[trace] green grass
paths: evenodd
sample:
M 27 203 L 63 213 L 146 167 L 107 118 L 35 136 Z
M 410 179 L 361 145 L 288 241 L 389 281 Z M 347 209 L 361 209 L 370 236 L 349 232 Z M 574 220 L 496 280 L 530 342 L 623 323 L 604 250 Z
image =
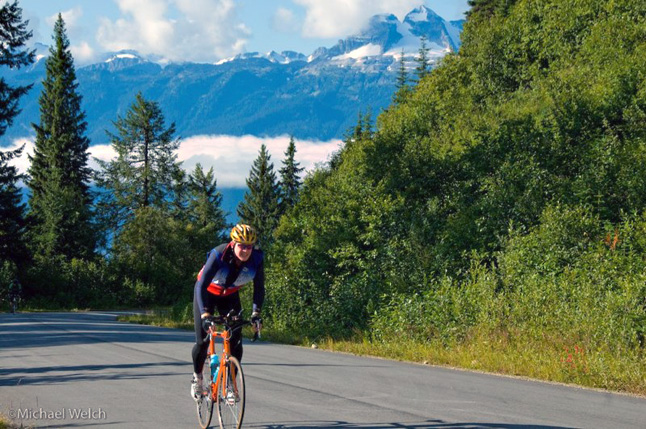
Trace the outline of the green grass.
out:
M 122 315 L 117 317 L 117 320 L 132 323 L 156 326 L 173 328 L 176 329 L 193 330 L 193 322 L 178 321 L 159 313 L 155 313 L 151 315 Z
M 379 342 L 370 340 L 360 333 L 356 333 L 354 338 L 343 340 L 328 338 L 312 338 L 287 332 L 273 330 L 267 326 L 262 333 L 263 340 L 279 343 L 310 347 L 314 344 L 321 349 L 350 353 L 363 356 L 371 356 L 417 363 L 480 371 L 504 375 L 526 377 L 534 379 L 646 396 L 646 358 L 637 352 L 604 350 L 589 352 L 583 345 L 545 336 L 542 341 L 531 340 L 519 334 L 501 333 L 474 333 L 460 342 L 448 344 L 437 341 L 422 343 L 404 340 L 393 342 Z M 119 316 L 122 321 L 189 330 L 193 330 L 193 322 L 177 322 L 166 315 L 151 315 Z M 250 336 L 251 332 L 246 332 L 244 336 Z
M 24 426 L 21 424 L 17 424 L 2 413 L 0 413 L 0 429 L 14 429 L 25 428 L 23 429 L 33 428 L 33 426 Z
M 349 340 L 340 340 L 326 339 L 317 344 L 320 348 L 369 356 L 375 356 L 398 360 L 459 368 L 568 384 L 592 388 L 596 388 L 639 395 L 646 395 L 646 363 L 641 355 L 637 355 L 633 352 L 618 353 L 609 350 L 587 351 L 584 346 L 563 342 L 537 342 L 521 339 L 510 341 L 507 335 L 494 336 L 475 336 L 455 344 L 443 344 L 437 341 L 422 344 L 410 341 L 400 342 L 373 342 L 361 339 Z

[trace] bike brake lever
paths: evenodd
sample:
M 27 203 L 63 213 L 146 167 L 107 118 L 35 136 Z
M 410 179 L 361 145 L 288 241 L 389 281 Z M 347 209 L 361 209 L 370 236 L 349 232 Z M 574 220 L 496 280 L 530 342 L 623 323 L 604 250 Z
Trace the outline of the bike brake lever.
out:
M 256 329 L 253 336 L 252 341 L 253 343 L 261 337 L 260 333 L 259 324 L 260 323 L 256 322 Z

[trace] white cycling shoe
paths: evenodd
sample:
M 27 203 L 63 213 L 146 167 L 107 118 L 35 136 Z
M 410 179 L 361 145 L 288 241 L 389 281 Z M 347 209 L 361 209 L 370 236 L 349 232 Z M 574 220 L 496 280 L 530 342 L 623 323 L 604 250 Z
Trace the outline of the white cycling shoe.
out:
M 191 382 L 191 397 L 196 401 L 200 399 L 204 394 L 203 380 L 198 378 L 193 377 L 193 378 Z

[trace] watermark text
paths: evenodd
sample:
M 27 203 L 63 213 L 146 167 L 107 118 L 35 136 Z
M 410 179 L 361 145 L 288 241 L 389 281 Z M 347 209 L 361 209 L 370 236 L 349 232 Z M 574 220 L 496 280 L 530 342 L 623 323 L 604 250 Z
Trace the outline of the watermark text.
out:
M 54 410 L 51 410 L 40 407 L 41 408 L 24 408 L 10 409 L 8 414 L 11 419 L 18 420 L 98 420 L 107 420 L 107 413 L 101 408 L 62 408 Z

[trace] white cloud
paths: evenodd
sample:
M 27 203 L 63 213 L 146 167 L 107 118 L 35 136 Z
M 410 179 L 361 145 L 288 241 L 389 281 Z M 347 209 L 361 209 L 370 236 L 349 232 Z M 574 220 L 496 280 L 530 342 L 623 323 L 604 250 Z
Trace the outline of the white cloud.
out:
M 183 162 L 182 166 L 189 173 L 193 171 L 198 162 L 207 170 L 213 167 L 218 186 L 227 188 L 234 187 L 241 188 L 246 187 L 246 179 L 263 143 L 267 146 L 276 174 L 282 165 L 289 142 L 289 136 L 282 136 L 270 138 L 264 138 L 252 136 L 231 136 L 221 135 L 211 136 L 203 135 L 182 139 L 178 153 L 178 160 Z M 331 154 L 337 150 L 341 144 L 341 140 L 332 140 L 324 142 L 313 140 L 300 140 L 296 139 L 296 160 L 307 172 L 313 170 L 317 164 L 328 160 Z M 29 167 L 29 162 L 27 154 L 33 155 L 34 139 L 22 138 L 13 141 L 11 146 L 1 150 L 13 150 L 25 144 L 25 149 L 20 158 L 14 159 L 11 163 L 17 167 L 20 172 L 26 173 Z M 89 166 L 94 169 L 100 168 L 94 158 L 109 162 L 117 154 L 109 144 L 104 145 L 94 145 L 89 148 L 90 156 Z
M 159 54 L 172 61 L 214 62 L 221 58 L 241 52 L 244 48 L 250 32 L 246 26 L 236 20 L 234 0 L 116 0 L 123 17 L 114 21 L 103 17 L 97 32 L 97 40 L 106 50 L 115 51 L 126 49 L 133 49 L 143 54 Z
M 79 6 L 66 11 L 60 12 L 66 27 L 68 31 L 72 31 L 78 26 L 83 14 L 82 8 Z M 51 16 L 46 19 L 47 24 L 53 28 L 58 18 L 58 13 Z
M 30 165 L 28 156 L 33 156 L 34 152 L 34 142 L 33 138 L 21 138 L 17 139 L 14 139 L 9 147 L 1 148 L 2 151 L 8 150 L 8 151 L 17 149 L 24 145 L 26 145 L 20 157 L 12 160 L 9 164 L 16 166 L 20 173 L 27 173 Z M 93 159 L 96 157 L 102 160 L 108 160 L 116 156 L 116 153 L 110 145 L 98 145 L 89 147 L 89 167 L 93 169 L 98 169 L 100 165 Z
M 293 0 L 293 2 L 305 8 L 306 12 L 305 22 L 303 26 L 303 37 L 342 38 L 359 31 L 374 14 L 392 13 L 401 18 L 414 8 L 425 3 L 423 0 L 328 0 L 324 1 L 318 0 Z
M 289 33 L 296 32 L 301 29 L 297 18 L 292 10 L 280 7 L 276 11 L 272 19 L 272 27 L 274 31 Z
M 289 136 L 266 138 L 251 136 L 220 136 L 196 136 L 188 138 L 182 141 L 179 151 L 179 158 L 183 163 L 183 168 L 190 173 L 198 162 L 206 169 L 213 167 L 217 182 L 219 187 L 246 187 L 245 180 L 248 176 L 253 162 L 257 157 L 262 143 L 266 145 L 276 172 L 281 168 L 289 142 Z M 325 142 L 306 140 L 295 140 L 296 148 L 296 161 L 307 171 L 311 171 L 317 163 L 327 161 L 330 155 L 338 149 L 341 142 L 340 140 L 333 140 Z
M 60 13 L 64 22 L 67 37 L 70 42 L 70 51 L 76 63 L 81 65 L 93 62 L 96 58 L 96 52 L 88 40 L 89 29 L 85 24 L 83 9 L 79 6 Z M 58 13 L 46 18 L 45 22 L 51 27 L 52 35 L 54 26 L 58 18 Z
M 79 44 L 70 46 L 70 50 L 75 61 L 81 64 L 87 63 L 94 59 L 95 53 L 94 49 L 86 42 L 82 42 Z
M 22 138 L 13 140 L 11 146 L 1 148 L 0 150 L 5 151 L 11 151 L 19 148 L 24 145 L 26 145 L 22 153 L 21 157 L 12 159 L 8 164 L 15 166 L 20 173 L 26 173 L 29 167 L 29 163 L 28 154 L 33 155 L 33 140 L 25 138 Z

